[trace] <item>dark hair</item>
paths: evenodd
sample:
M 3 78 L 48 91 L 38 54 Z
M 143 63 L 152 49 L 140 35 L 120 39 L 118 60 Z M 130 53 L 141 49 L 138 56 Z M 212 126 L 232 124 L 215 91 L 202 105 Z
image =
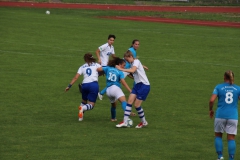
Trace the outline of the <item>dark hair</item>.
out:
M 87 64 L 88 62 L 88 66 L 89 65 L 94 62 L 96 62 L 96 60 L 91 53 L 87 53 L 84 55 L 84 59 Z
M 230 84 L 233 84 L 234 80 L 234 73 L 230 70 L 226 71 L 224 74 L 224 78 L 225 80 L 229 80 Z
M 132 43 L 131 47 L 136 43 L 134 42 L 139 42 L 139 40 L 135 39 L 132 41 Z
M 114 66 L 121 64 L 126 63 L 124 60 L 124 59 L 117 57 L 115 57 L 111 60 L 109 60 L 108 65 L 108 66 L 112 67 L 116 67 Z
M 131 51 L 129 49 L 124 55 L 124 57 L 131 57 L 132 56 L 133 58 L 133 55 Z
M 108 36 L 108 41 L 111 37 L 112 38 L 116 39 L 116 36 L 111 34 Z

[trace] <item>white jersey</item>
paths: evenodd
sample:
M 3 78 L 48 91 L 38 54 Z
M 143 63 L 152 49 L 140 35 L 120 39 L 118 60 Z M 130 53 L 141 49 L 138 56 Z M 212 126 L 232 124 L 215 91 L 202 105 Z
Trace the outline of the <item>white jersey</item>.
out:
M 150 85 L 150 84 L 147 77 L 143 67 L 141 63 L 138 59 L 134 59 L 134 62 L 130 65 L 133 66 L 137 67 L 137 69 L 133 74 L 134 80 L 136 84 L 141 82 L 146 85 Z
M 112 54 L 115 54 L 114 49 L 115 48 L 111 45 L 110 47 L 108 43 L 104 44 L 103 45 L 99 47 L 100 52 L 101 64 L 103 66 L 107 66 L 109 60 L 109 56 Z
M 97 63 L 91 63 L 90 66 L 86 63 L 79 68 L 77 73 L 84 76 L 82 84 L 83 83 L 88 83 L 96 81 L 98 81 L 98 75 L 97 68 L 101 67 L 101 65 Z

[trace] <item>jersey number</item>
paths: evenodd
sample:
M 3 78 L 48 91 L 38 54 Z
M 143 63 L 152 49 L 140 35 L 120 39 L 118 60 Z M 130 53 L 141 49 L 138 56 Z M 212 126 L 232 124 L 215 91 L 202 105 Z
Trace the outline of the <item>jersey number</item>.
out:
M 92 73 L 92 70 L 89 68 L 86 69 L 86 73 L 89 77 Z
M 231 92 L 227 92 L 226 95 L 225 101 L 227 104 L 231 104 L 233 101 L 233 93 Z
M 117 78 L 116 74 L 114 74 L 110 72 L 109 75 L 108 80 L 113 81 L 115 82 L 117 79 Z

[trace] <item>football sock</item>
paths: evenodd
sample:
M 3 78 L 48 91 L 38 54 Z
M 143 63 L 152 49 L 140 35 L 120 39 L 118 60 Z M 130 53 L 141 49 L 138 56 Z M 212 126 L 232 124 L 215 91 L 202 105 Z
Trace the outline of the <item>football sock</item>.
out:
M 234 157 L 236 149 L 236 145 L 235 140 L 228 140 L 228 146 L 229 160 L 234 160 Z
M 220 137 L 215 137 L 215 145 L 216 153 L 218 154 L 218 158 L 220 158 L 224 155 L 222 155 L 223 149 L 223 145 L 222 138 Z
M 106 93 L 107 87 L 104 88 L 104 89 L 100 91 L 100 94 L 103 95 Z
M 111 106 L 111 119 L 115 119 L 116 117 L 116 107 Z
M 90 110 L 91 110 L 95 107 L 90 104 L 85 104 L 87 105 L 81 106 L 83 107 L 83 111 Z
M 83 106 L 87 104 L 83 102 L 81 102 L 80 106 Z
M 137 113 L 138 111 L 138 115 L 142 122 L 145 122 L 146 121 L 145 118 L 144 112 L 141 106 L 137 108 L 136 109 Z
M 122 103 L 121 101 L 121 105 L 124 112 L 125 111 L 127 103 L 128 102 L 124 101 Z
M 129 104 L 128 103 L 124 112 L 124 122 L 128 122 L 127 121 L 130 115 L 132 109 L 132 105 Z

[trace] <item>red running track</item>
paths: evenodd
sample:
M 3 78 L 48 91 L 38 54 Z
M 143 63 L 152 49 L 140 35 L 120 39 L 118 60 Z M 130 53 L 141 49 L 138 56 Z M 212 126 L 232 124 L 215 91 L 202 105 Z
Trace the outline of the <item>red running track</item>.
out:
M 85 9 L 106 10 L 118 10 L 139 11 L 148 11 L 169 12 L 193 12 L 218 13 L 240 13 L 240 7 L 189 7 L 182 6 L 178 7 L 174 6 L 145 6 L 123 5 L 112 5 L 90 4 L 80 4 L 52 3 L 44 3 L 22 2 L 0 2 L 0 8 L 1 6 L 10 7 L 21 7 L 42 8 L 59 8 L 80 9 Z M 116 16 L 118 17 L 101 17 L 104 18 L 119 19 L 124 20 L 145 21 L 151 22 L 172 23 L 188 24 L 193 25 L 215 26 L 222 27 L 233 27 L 240 28 L 240 23 L 227 22 L 223 22 L 201 21 L 192 20 L 172 19 L 163 18 L 145 17 L 120 17 Z
M 0 2 L 0 6 L 17 7 L 26 7 L 45 8 L 71 8 L 78 9 L 76 8 L 83 9 L 87 9 L 106 10 L 119 10 L 138 11 L 150 11 L 169 12 L 186 12 L 184 11 L 193 12 L 200 12 L 219 13 L 240 13 L 240 7 L 194 7 L 188 6 L 186 7 L 182 6 L 178 7 L 174 6 L 145 6 L 125 5 L 111 5 L 91 4 L 82 4 L 54 3 L 43 3 L 23 2 Z

